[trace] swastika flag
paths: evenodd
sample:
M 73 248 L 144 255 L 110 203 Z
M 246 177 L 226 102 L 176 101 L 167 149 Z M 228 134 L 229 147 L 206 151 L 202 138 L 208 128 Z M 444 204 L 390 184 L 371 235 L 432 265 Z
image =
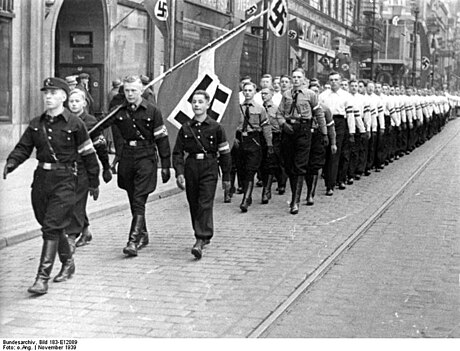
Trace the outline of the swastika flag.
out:
M 268 16 L 268 20 L 269 26 L 274 35 L 278 37 L 284 36 L 288 29 L 288 10 L 286 0 L 272 0 L 269 10 Z
M 192 97 L 194 90 L 206 90 L 211 98 L 211 104 L 207 114 L 223 125 L 228 140 L 232 145 L 240 114 L 239 109 L 238 92 L 240 61 L 244 36 L 244 27 L 234 36 L 224 40 L 215 46 L 205 51 L 197 57 L 176 70 L 166 77 L 160 87 L 158 95 L 158 105 L 162 113 L 170 138 L 171 147 L 174 146 L 178 131 L 183 124 L 194 116 L 191 104 Z
M 150 17 L 155 24 L 157 26 L 164 37 L 168 37 L 169 27 L 169 18 L 170 0 L 144 0 L 144 6 Z

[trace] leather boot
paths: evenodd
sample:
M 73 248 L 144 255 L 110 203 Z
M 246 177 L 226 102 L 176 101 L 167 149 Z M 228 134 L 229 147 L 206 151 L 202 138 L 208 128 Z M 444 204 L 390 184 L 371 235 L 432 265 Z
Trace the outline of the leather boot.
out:
M 136 215 L 133 217 L 129 236 L 129 240 L 126 247 L 123 249 L 123 253 L 129 256 L 137 256 L 137 252 L 141 234 L 143 229 L 145 220 L 143 215 Z
M 232 195 L 230 191 L 231 190 L 224 190 L 224 203 L 231 203 L 231 199 Z
M 29 289 L 28 287 L 28 292 L 34 294 L 46 294 L 48 290 L 48 283 L 55 259 L 58 248 L 59 240 L 44 240 L 43 243 L 41 256 L 38 271 L 35 282 Z
M 266 187 L 266 196 L 268 200 L 271 200 L 272 195 L 271 191 L 272 185 L 274 179 L 274 175 L 271 174 L 267 176 Z
M 242 212 L 246 212 L 248 211 L 248 207 L 251 205 L 252 201 L 252 193 L 254 185 L 254 181 L 252 180 L 250 181 L 248 181 L 246 186 L 242 202 L 240 206 L 240 208 Z
M 81 235 L 76 243 L 76 247 L 79 247 L 87 245 L 92 239 L 92 234 L 88 226 L 85 226 L 82 231 Z
M 309 174 L 308 173 L 305 177 L 306 182 L 307 186 L 307 194 L 306 201 L 307 206 L 311 206 L 314 204 L 313 195 L 312 197 L 313 183 L 313 175 Z
M 138 247 L 138 251 L 139 250 L 149 244 L 149 235 L 146 226 L 145 218 L 144 217 L 143 227 L 142 229 Z
M 197 259 L 201 259 L 202 255 L 203 246 L 205 245 L 204 240 L 200 239 L 197 239 L 193 247 L 192 248 L 191 252 L 195 257 Z
M 285 192 L 287 177 L 284 171 L 282 169 L 279 173 L 279 178 L 277 175 L 278 187 L 278 193 L 279 195 L 283 195 Z
M 73 256 L 76 250 L 76 239 L 78 235 L 79 234 L 68 234 L 68 240 L 70 247 L 72 255 Z
M 297 176 L 290 176 L 289 179 L 289 181 L 291 189 L 291 197 L 290 208 L 292 209 L 293 205 L 294 207 L 295 199 L 295 195 L 297 184 Z M 302 181 L 303 183 L 303 178 Z
M 72 250 L 67 237 L 64 233 L 59 239 L 58 250 L 58 255 L 62 265 L 60 272 L 56 276 L 53 280 L 55 282 L 62 282 L 70 279 L 75 272 L 75 266 L 72 254 Z
M 297 214 L 299 211 L 300 201 L 302 189 L 304 181 L 304 176 L 300 176 L 298 177 L 297 178 L 297 182 L 293 200 L 294 202 L 291 208 L 290 214 Z
M 236 191 L 235 184 L 236 176 L 236 172 L 234 171 L 232 171 L 230 176 L 231 176 L 230 184 L 231 184 L 228 196 L 231 198 Z M 224 201 L 225 203 L 225 200 Z
M 318 175 L 318 174 L 314 175 L 313 176 L 313 183 L 311 195 L 312 199 L 315 197 L 316 189 L 318 181 L 319 176 Z

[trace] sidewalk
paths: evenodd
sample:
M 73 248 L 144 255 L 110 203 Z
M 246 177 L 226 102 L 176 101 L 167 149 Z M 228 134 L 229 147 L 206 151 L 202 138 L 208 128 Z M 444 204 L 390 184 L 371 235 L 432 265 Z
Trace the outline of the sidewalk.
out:
M 9 174 L 6 180 L 0 179 L 0 249 L 41 235 L 40 226 L 36 220 L 32 209 L 30 192 L 33 174 L 37 164 L 37 160 L 31 157 L 13 172 Z M 129 204 L 126 192 L 117 186 L 117 175 L 113 175 L 112 181 L 107 184 L 103 182 L 101 176 L 100 195 L 96 202 L 90 197 L 88 200 L 87 210 L 90 221 L 103 217 L 111 213 L 122 211 L 129 208 Z M 149 196 L 148 202 L 167 197 L 180 192 L 175 183 L 174 171 L 171 168 L 171 178 L 168 183 L 162 185 L 161 180 L 160 169 L 158 172 L 158 182 L 156 191 Z M 4 159 L 0 164 L 2 172 L 6 162 Z

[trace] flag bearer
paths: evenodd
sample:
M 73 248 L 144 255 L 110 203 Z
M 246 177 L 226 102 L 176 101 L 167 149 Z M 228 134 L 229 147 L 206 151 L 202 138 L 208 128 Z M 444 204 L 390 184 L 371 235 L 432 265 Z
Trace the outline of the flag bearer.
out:
M 197 259 L 201 258 L 204 245 L 209 244 L 214 234 L 213 217 L 213 206 L 218 178 L 218 170 L 220 165 L 223 174 L 222 181 L 224 190 L 228 191 L 230 187 L 230 179 L 231 163 L 230 148 L 223 127 L 206 114 L 210 106 L 210 96 L 206 91 L 196 90 L 192 97 L 192 107 L 195 115 L 191 121 L 182 125 L 177 137 L 173 153 L 173 164 L 176 174 L 176 183 L 179 188 L 186 191 L 187 200 L 189 204 L 192 223 L 196 240 L 191 252 Z M 185 160 L 185 153 L 189 154 Z

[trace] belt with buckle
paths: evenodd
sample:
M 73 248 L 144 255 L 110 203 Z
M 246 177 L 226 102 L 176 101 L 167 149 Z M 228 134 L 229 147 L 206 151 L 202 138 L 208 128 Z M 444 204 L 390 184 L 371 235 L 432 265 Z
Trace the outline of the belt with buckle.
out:
M 247 132 L 243 132 L 240 134 L 244 137 L 252 136 L 259 133 L 258 131 L 248 131 L 250 132 L 245 131 Z
M 38 165 L 41 168 L 45 170 L 62 170 L 72 168 L 75 166 L 73 164 L 57 163 L 51 163 L 43 162 L 39 162 Z
M 149 140 L 127 140 L 126 139 L 125 144 L 132 147 L 143 146 L 153 145 L 153 141 Z
M 215 158 L 216 156 L 216 154 L 214 153 L 197 153 L 195 154 L 190 154 L 189 156 L 195 159 L 200 160 L 206 159 L 209 158 Z
M 311 119 L 299 118 L 289 118 L 285 121 L 289 124 L 305 124 L 309 122 L 310 120 Z

